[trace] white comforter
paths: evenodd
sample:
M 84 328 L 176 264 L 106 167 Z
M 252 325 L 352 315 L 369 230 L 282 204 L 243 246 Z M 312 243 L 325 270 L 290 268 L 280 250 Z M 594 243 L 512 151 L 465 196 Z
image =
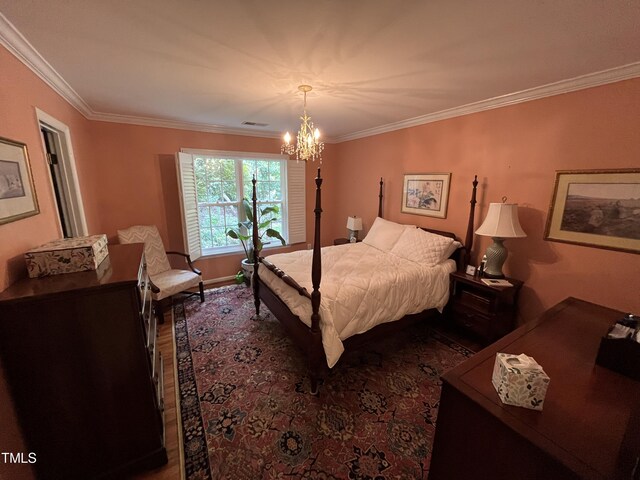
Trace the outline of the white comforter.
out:
M 379 324 L 397 320 L 408 314 L 418 313 L 429 308 L 435 308 L 441 311 L 448 300 L 449 290 L 448 274 L 455 270 L 455 262 L 448 260 L 433 267 L 427 267 L 382 251 L 363 243 L 326 247 L 322 249 L 322 267 L 320 321 L 324 349 L 329 367 L 334 366 L 345 349 L 341 341 L 353 335 L 365 332 Z M 258 271 L 259 276 L 307 326 L 311 325 L 311 301 L 300 294 L 262 265 Z M 278 267 L 312 293 L 311 274 L 312 250 L 303 250 L 289 253 L 268 256 L 267 260 Z

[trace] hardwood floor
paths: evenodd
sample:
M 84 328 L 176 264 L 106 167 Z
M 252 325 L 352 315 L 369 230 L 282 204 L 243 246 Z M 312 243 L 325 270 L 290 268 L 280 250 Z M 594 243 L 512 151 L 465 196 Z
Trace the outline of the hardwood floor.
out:
M 132 478 L 150 480 L 177 480 L 183 478 L 181 470 L 182 463 L 180 459 L 179 436 L 176 401 L 176 387 L 174 373 L 174 362 L 175 356 L 173 340 L 173 316 L 171 312 L 166 312 L 164 324 L 158 324 L 158 345 L 163 358 L 164 366 L 164 394 L 165 416 L 165 444 L 168 456 L 168 463 L 164 466 L 138 475 Z

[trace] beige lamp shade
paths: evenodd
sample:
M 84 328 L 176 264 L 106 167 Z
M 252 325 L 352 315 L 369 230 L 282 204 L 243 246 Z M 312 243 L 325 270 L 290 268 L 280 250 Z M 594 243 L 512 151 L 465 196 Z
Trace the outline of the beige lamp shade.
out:
M 479 235 L 493 237 L 493 243 L 487 249 L 485 254 L 486 260 L 486 264 L 483 274 L 488 277 L 493 278 L 503 278 L 502 267 L 508 255 L 508 253 L 503 243 L 505 238 L 511 238 L 526 237 L 526 233 L 522 229 L 519 222 L 517 210 L 517 204 L 497 203 L 490 203 L 489 209 L 486 217 L 482 225 L 474 232 Z
M 526 233 L 523 230 L 519 222 L 517 204 L 497 203 L 490 203 L 489 209 L 485 219 L 481 226 L 474 232 L 478 235 L 501 238 L 513 238 L 526 237 Z
M 353 216 L 349 216 L 351 217 L 348 217 L 346 228 L 349 230 L 354 231 L 358 231 L 362 230 L 362 219 L 359 217 Z

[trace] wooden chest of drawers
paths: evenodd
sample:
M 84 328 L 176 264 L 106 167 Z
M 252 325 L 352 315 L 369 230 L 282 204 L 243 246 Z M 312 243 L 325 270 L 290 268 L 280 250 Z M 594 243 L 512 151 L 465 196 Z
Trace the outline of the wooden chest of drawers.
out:
M 83 478 L 123 478 L 130 472 L 163 464 L 167 459 L 164 443 L 162 360 L 156 345 L 156 319 L 153 314 L 142 244 L 109 246 L 109 257 L 101 263 L 98 270 L 19 281 L 0 294 L 0 352 L 10 390 L 28 449 L 36 454 L 37 461 L 33 466 L 39 478 Z

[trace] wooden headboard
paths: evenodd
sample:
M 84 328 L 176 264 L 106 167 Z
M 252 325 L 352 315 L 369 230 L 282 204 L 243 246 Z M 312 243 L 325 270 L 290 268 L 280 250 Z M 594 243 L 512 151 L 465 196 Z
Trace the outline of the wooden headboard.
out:
M 476 199 L 477 183 L 478 185 L 477 176 L 476 174 L 472 183 L 472 193 L 470 203 L 470 208 L 466 235 L 464 243 L 457 237 L 455 233 L 451 232 L 428 228 L 420 227 L 423 230 L 432 233 L 450 238 L 460 242 L 463 246 L 451 254 L 450 258 L 455 260 L 459 270 L 463 270 L 468 265 L 473 244 L 474 232 L 474 222 Z M 384 183 L 382 177 L 380 180 L 379 195 L 378 216 L 383 219 L 383 187 Z

